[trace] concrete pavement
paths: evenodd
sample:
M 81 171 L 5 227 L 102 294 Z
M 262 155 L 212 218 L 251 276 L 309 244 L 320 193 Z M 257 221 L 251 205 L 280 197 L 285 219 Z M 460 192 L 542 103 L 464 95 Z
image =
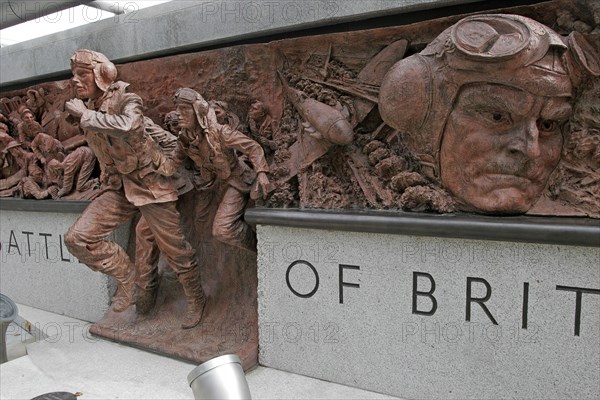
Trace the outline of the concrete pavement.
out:
M 7 334 L 9 362 L 0 365 L 0 399 L 29 399 L 50 392 L 80 392 L 80 400 L 97 399 L 193 399 L 193 394 L 187 383 L 187 375 L 196 365 L 104 340 L 88 334 L 90 323 L 18 304 L 20 316 L 30 322 L 35 330 L 32 336 L 16 325 L 11 325 Z M 259 366 L 246 374 L 253 399 L 394 399 L 392 397 Z

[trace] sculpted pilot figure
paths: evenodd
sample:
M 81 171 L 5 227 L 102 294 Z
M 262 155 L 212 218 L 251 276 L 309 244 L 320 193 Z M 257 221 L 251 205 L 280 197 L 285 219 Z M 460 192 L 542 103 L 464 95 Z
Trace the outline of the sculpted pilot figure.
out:
M 23 106 L 19 110 L 22 122 L 18 124 L 17 129 L 19 141 L 24 149 L 30 149 L 31 143 L 35 138 L 37 134 L 44 131 L 40 124 L 36 121 L 33 112 L 29 109 Z
M 152 231 L 158 245 L 182 285 L 187 301 L 187 308 L 182 323 L 182 328 L 192 328 L 200 322 L 205 303 L 205 299 L 193 250 L 183 235 L 180 225 L 180 215 L 175 206 L 177 191 L 175 180 L 157 174 L 152 163 L 152 152 L 158 151 L 157 145 L 146 132 L 145 125 L 151 122 L 142 115 L 142 101 L 140 97 L 127 91 L 127 83 L 115 81 L 117 73 L 115 66 L 103 54 L 88 50 L 79 50 L 71 57 L 71 65 L 78 98 L 66 102 L 65 109 L 79 120 L 89 146 L 95 154 L 102 168 L 102 187 L 105 191 L 90 204 L 65 236 L 65 243 L 72 254 L 92 269 L 113 276 L 118 283 L 112 307 L 115 312 L 122 312 L 132 303 L 136 270 L 123 248 L 107 239 L 108 235 L 139 210 Z M 86 106 L 81 99 L 87 99 Z
M 273 119 L 269 114 L 266 105 L 262 102 L 258 100 L 254 100 L 251 104 L 248 113 L 248 127 L 253 138 L 262 145 L 271 150 L 277 150 L 277 143 L 273 140 L 276 130 Z
M 153 153 L 153 161 L 157 172 L 166 176 L 174 176 L 188 156 L 194 164 L 193 183 L 197 190 L 211 192 L 200 198 L 200 202 L 196 209 L 196 218 L 203 220 L 207 218 L 213 196 L 223 193 L 213 222 L 212 233 L 217 240 L 234 246 L 256 252 L 256 238 L 253 231 L 243 220 L 243 213 L 248 200 L 248 193 L 252 191 L 256 195 L 268 193 L 269 181 L 266 175 L 268 167 L 262 148 L 254 141 L 228 125 L 223 125 L 218 122 L 215 109 L 206 102 L 198 92 L 188 88 L 181 88 L 175 95 L 174 100 L 177 106 L 178 126 L 180 130 L 174 150 L 171 143 L 161 146 L 161 151 Z M 153 233 L 148 227 L 148 223 L 142 217 L 136 227 L 137 277 L 137 290 L 139 294 L 136 303 L 139 313 L 148 313 L 154 305 L 158 284 L 158 273 L 156 265 L 158 254 Z M 245 156 L 252 164 L 253 170 L 237 156 L 236 151 Z
M 468 16 L 443 32 L 420 53 L 400 61 L 391 68 L 381 85 L 379 108 L 384 121 L 407 135 L 410 147 L 420 162 L 423 174 L 449 192 L 462 210 L 494 214 L 517 214 L 527 212 L 539 199 L 560 159 L 565 125 L 571 113 L 570 101 L 573 94 L 573 52 L 568 53 L 577 45 L 570 36 L 567 41 L 547 27 L 531 19 L 515 15 L 492 14 Z M 585 60 L 575 60 L 585 67 Z
M 179 125 L 181 129 L 178 140 L 178 147 L 173 157 L 162 157 L 154 160 L 158 171 L 168 176 L 174 174 L 187 156 L 193 161 L 199 178 L 195 183 L 198 190 L 214 190 L 225 184 L 224 193 L 214 218 L 212 233 L 215 238 L 225 243 L 252 251 L 256 251 L 256 239 L 253 231 L 243 220 L 243 212 L 248 200 L 249 192 L 255 198 L 268 193 L 269 181 L 266 174 L 269 169 L 261 146 L 255 141 L 229 126 L 218 123 L 214 110 L 200 94 L 190 88 L 182 88 L 177 91 L 174 99 L 179 117 Z M 238 157 L 235 151 L 246 156 L 252 165 L 252 169 Z

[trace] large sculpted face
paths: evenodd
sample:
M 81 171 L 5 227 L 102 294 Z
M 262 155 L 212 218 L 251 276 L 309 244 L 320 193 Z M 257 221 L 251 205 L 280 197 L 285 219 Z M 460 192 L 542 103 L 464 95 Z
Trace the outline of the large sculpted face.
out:
M 543 191 L 550 175 L 559 162 L 563 142 L 562 127 L 572 111 L 566 98 L 537 96 L 522 90 L 506 86 L 481 83 L 463 87 L 457 98 L 443 133 L 440 152 L 441 179 L 444 187 L 452 193 L 463 209 L 488 213 L 523 213 L 530 209 Z
M 103 93 L 101 89 L 96 84 L 93 70 L 81 67 L 77 67 L 72 70 L 73 76 L 72 80 L 75 84 L 76 93 L 78 98 L 83 99 L 94 99 L 101 96 Z
M 178 102 L 177 104 L 176 111 L 178 115 L 178 124 L 181 129 L 192 129 L 196 128 L 199 124 L 198 125 L 197 117 L 195 111 L 193 107 L 190 103 L 184 102 Z

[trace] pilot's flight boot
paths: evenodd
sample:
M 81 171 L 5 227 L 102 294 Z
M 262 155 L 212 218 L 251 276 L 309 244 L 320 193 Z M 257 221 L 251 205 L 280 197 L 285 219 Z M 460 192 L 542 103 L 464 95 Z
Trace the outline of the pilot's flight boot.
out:
M 183 329 L 187 329 L 195 327 L 201 320 L 206 301 L 205 295 L 201 284 L 198 270 L 195 268 L 192 270 L 178 275 L 178 278 L 183 287 L 187 303 L 187 308 L 181 325 Z
M 124 312 L 133 302 L 135 287 L 135 269 L 132 264 L 128 264 L 125 270 L 113 275 L 117 283 L 117 289 L 112 299 L 112 305 L 111 307 L 114 312 Z
M 146 314 L 150 312 L 154 307 L 156 301 L 158 290 L 157 286 L 146 288 L 142 288 L 136 284 L 136 301 L 135 301 L 137 313 L 142 314 Z

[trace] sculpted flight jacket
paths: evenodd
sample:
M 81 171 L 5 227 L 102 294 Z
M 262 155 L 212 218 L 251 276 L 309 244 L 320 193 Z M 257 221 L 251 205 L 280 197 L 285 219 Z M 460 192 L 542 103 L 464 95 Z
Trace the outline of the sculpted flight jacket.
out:
M 228 126 L 212 122 L 210 129 L 215 130 L 212 138 L 218 138 L 220 151 L 215 151 L 214 144 L 211 145 L 206 133 L 186 130 L 182 130 L 178 139 L 178 147 L 173 157 L 166 157 L 162 155 L 154 160 L 157 169 L 161 174 L 170 175 L 176 172 L 187 156 L 194 162 L 198 175 L 195 184 L 198 189 L 205 189 L 211 187 L 216 181 L 223 181 L 242 192 L 248 192 L 258 172 L 268 172 L 269 168 L 262 148 L 258 143 L 242 133 Z M 253 168 L 249 167 L 236 153 L 236 151 L 247 157 Z
M 102 188 L 112 190 L 119 190 L 122 186 L 128 200 L 136 206 L 177 200 L 177 180 L 156 173 L 152 161 L 152 152 L 159 152 L 158 144 L 153 141 L 145 130 L 145 120 L 142 110 L 143 104 L 141 98 L 135 94 L 126 92 L 127 83 L 119 81 L 112 84 L 102 98 L 95 104 L 88 102 L 88 109 L 82 115 L 80 125 L 84 130 L 87 142 L 94 152 L 100 163 L 105 176 Z M 94 111 L 94 106 L 98 106 L 98 111 Z

